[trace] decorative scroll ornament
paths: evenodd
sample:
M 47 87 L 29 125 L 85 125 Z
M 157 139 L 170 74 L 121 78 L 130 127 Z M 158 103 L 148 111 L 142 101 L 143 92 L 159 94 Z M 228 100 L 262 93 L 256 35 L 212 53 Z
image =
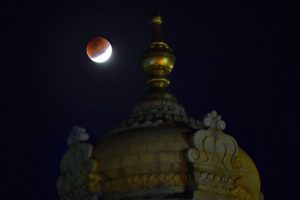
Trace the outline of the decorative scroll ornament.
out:
M 88 140 L 89 136 L 85 129 L 80 127 L 73 127 L 73 128 L 68 139 L 67 138 L 67 143 L 70 148 L 64 155 L 61 162 L 61 175 L 57 181 L 57 186 L 60 197 L 61 200 L 97 200 L 100 193 L 100 189 L 99 187 L 101 179 L 98 175 L 94 173 L 97 168 L 97 162 L 91 158 L 93 147 L 91 144 L 83 142 Z
M 233 197 L 225 199 L 234 199 L 233 191 L 237 188 L 237 180 L 239 177 L 239 170 L 242 164 L 237 161 L 238 151 L 238 145 L 235 139 L 223 132 L 226 126 L 225 122 L 221 118 L 216 111 L 213 111 L 207 115 L 202 122 L 205 129 L 197 131 L 192 137 L 192 145 L 195 147 L 188 150 L 188 158 L 190 162 L 192 162 L 194 170 L 194 179 L 197 185 L 197 189 L 194 193 L 194 199 L 199 199 L 199 196 L 206 196 L 211 199 L 216 199 L 221 198 L 217 195 L 228 195 Z

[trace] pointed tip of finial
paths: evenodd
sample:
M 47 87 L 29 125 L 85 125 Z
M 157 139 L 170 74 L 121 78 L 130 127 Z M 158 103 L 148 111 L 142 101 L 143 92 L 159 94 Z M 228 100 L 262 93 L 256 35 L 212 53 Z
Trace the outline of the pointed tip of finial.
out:
M 153 17 L 151 21 L 153 24 L 157 24 L 158 25 L 162 24 L 163 20 L 162 22 L 162 17 L 160 16 L 156 16 L 154 17 Z
M 162 17 L 159 15 L 157 15 L 153 17 L 151 21 L 152 25 L 153 23 L 154 29 L 154 41 L 161 42 L 163 41 L 162 32 Z

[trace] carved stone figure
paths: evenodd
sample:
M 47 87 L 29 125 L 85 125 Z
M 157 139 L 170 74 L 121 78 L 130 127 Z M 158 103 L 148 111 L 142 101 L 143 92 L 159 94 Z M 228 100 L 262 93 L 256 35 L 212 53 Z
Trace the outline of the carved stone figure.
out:
M 74 199 L 73 197 L 69 198 L 76 189 L 76 192 L 81 191 L 82 195 L 75 195 L 76 199 L 87 194 L 90 196 L 88 199 L 94 198 L 91 194 L 99 192 L 99 188 L 100 177 L 94 173 L 97 167 L 97 162 L 91 158 L 93 147 L 90 143 L 83 143 L 89 139 L 89 136 L 85 129 L 80 127 L 73 127 L 73 128 L 68 139 L 67 138 L 67 143 L 70 147 L 63 157 L 61 163 L 61 176 L 58 178 L 57 185 L 61 198 L 62 199 Z M 78 188 L 82 188 L 79 191 Z

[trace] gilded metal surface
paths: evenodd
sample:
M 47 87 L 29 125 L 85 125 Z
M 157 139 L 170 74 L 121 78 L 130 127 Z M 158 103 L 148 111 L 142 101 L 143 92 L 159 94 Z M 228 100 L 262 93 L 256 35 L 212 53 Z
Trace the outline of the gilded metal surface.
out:
M 159 87 L 163 88 L 168 86 L 170 83 L 170 81 L 168 79 L 164 78 L 153 78 L 148 81 L 146 82 L 149 84 L 153 86 L 154 87 Z
M 155 28 L 156 37 L 145 52 L 144 54 L 142 63 L 145 71 L 149 74 L 151 78 L 148 82 L 152 87 L 157 88 L 163 88 L 167 87 L 170 83 L 170 82 L 166 77 L 172 70 L 174 66 L 175 62 L 175 57 L 172 52 L 172 50 L 166 43 L 162 41 L 161 34 L 161 28 L 162 20 L 160 16 L 157 16 L 153 18 L 152 23 L 154 24 Z
M 162 20 L 161 16 L 156 16 L 152 19 L 152 23 L 155 24 L 162 24 Z

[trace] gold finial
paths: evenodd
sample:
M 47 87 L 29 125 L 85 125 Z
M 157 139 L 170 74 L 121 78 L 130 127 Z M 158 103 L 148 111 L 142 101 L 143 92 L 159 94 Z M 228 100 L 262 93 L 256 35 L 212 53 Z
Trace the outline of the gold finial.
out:
M 172 49 L 162 40 L 161 31 L 162 18 L 159 16 L 155 16 L 151 21 L 154 26 L 155 35 L 154 40 L 147 49 L 145 53 L 143 58 L 143 62 L 144 70 L 148 73 L 150 74 L 151 78 L 148 82 L 152 87 L 157 88 L 163 88 L 167 87 L 170 83 L 170 82 L 166 77 L 172 70 L 175 63 L 175 57 L 172 52 Z
M 154 26 L 154 41 L 161 42 L 163 41 L 162 36 L 161 25 L 162 27 L 162 17 L 160 16 L 155 16 L 151 21 L 151 22 Z
M 158 25 L 162 24 L 162 20 L 161 16 L 157 16 L 153 17 L 153 18 L 151 22 L 154 24 L 158 24 Z

